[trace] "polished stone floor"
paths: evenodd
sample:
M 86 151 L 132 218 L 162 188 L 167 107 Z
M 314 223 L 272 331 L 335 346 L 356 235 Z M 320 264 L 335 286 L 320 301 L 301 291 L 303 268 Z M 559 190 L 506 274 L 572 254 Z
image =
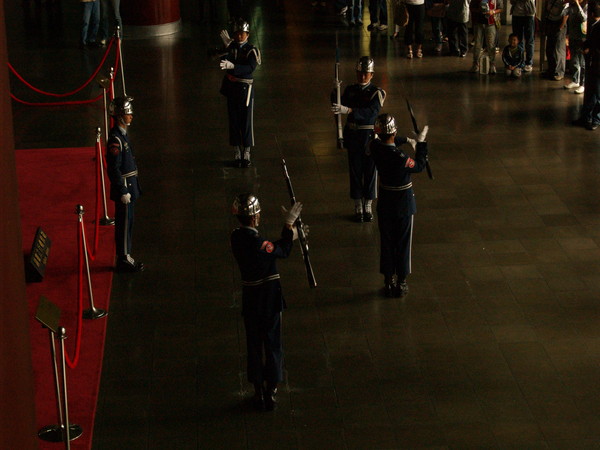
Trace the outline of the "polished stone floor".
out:
M 175 36 L 123 42 L 127 93 L 135 97 L 135 118 L 131 129 L 145 195 L 137 205 L 134 256 L 147 264 L 146 272 L 133 276 L 115 275 L 93 449 L 201 449 L 562 448 L 600 448 L 600 133 L 570 126 L 583 99 L 562 89 L 562 82 L 541 80 L 538 69 L 519 80 L 469 74 L 470 58 L 434 57 L 428 42 L 424 59 L 405 60 L 403 47 L 385 34 L 341 27 L 332 12 L 313 11 L 308 0 L 256 1 L 252 4 L 252 41 L 262 50 L 263 64 L 256 72 L 255 149 L 252 169 L 231 168 L 224 98 L 217 93 L 222 74 L 205 53 L 218 44 L 225 11 L 218 11 L 216 23 L 200 19 L 200 5 L 191 1 L 182 1 L 183 31 Z M 412 128 L 403 97 L 411 99 L 419 124 L 429 124 L 430 159 L 435 181 L 422 174 L 414 177 L 417 201 L 410 294 L 404 299 L 382 298 L 377 225 L 352 223 L 345 154 L 337 149 L 327 96 L 332 88 L 336 30 L 339 36 L 344 85 L 353 82 L 353 64 L 360 55 L 371 54 L 377 62 L 374 81 L 388 92 L 384 110 L 396 116 L 403 134 Z M 237 225 L 229 210 L 234 194 L 251 189 L 262 199 L 264 235 L 276 236 L 281 222 L 279 207 L 289 201 L 279 163 L 285 156 L 298 198 L 305 204 L 304 219 L 310 226 L 311 254 L 319 288 L 309 290 L 298 249 L 279 266 L 289 308 L 284 314 L 285 381 L 280 388 L 277 412 L 257 413 L 248 406 L 250 387 L 245 380 L 245 340 L 241 317 L 239 273 L 229 250 L 229 232 Z M 63 90 L 84 80 L 97 63 L 100 51 L 77 49 L 79 10 L 65 3 L 54 15 L 47 9 L 37 14 L 6 3 L 10 62 L 29 71 L 34 81 Z M 45 109 L 14 106 L 17 148 L 92 145 L 101 116 L 100 106 Z M 13 91 L 27 98 L 27 91 L 16 85 Z M 92 87 L 83 97 L 100 92 Z

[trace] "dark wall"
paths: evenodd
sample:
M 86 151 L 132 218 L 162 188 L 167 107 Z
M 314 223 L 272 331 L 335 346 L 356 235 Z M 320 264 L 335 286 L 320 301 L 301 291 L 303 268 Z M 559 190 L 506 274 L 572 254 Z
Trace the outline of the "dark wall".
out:
M 21 232 L 15 159 L 12 115 L 9 83 L 9 79 L 4 8 L 4 1 L 0 0 L 0 247 L 0 449 L 38 449 L 35 420 L 34 387 L 30 346 L 28 309 L 26 301 Z

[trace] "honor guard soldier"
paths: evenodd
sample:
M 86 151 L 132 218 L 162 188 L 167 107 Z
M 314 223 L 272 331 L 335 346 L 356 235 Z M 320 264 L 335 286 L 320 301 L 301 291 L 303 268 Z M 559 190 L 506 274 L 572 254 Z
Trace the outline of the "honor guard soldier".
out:
M 115 97 L 109 104 L 109 114 L 114 120 L 114 126 L 110 131 L 107 143 L 107 170 L 111 185 L 110 190 L 110 199 L 115 202 L 115 236 L 117 261 L 115 269 L 119 272 L 138 272 L 144 270 L 143 263 L 137 262 L 131 257 L 132 235 L 134 220 L 134 205 L 141 194 L 141 190 L 138 181 L 138 172 L 133 149 L 129 140 L 127 129 L 133 120 L 133 114 L 132 97 Z
M 259 409 L 273 410 L 275 406 L 275 395 L 277 391 L 277 384 L 283 380 L 283 351 L 281 339 L 281 314 L 286 305 L 281 291 L 280 278 L 276 264 L 277 258 L 286 258 L 290 253 L 295 235 L 293 225 L 298 217 L 303 205 L 297 202 L 286 214 L 284 226 L 279 240 L 273 242 L 261 237 L 257 229 L 260 222 L 260 205 L 258 200 L 253 194 L 240 194 L 235 198 L 232 211 L 242 225 L 231 233 L 231 245 L 234 256 L 239 266 L 242 280 L 242 313 L 245 325 L 247 345 L 247 371 L 248 381 L 254 385 L 255 393 L 253 400 L 254 406 Z
M 376 169 L 373 160 L 367 153 L 368 143 L 373 137 L 374 122 L 384 103 L 386 94 L 384 90 L 371 83 L 374 72 L 374 60 L 368 56 L 362 56 L 356 64 L 356 71 L 357 83 L 346 87 L 342 95 L 340 104 L 335 103 L 335 90 L 332 96 L 332 111 L 336 114 L 347 114 L 348 116 L 343 133 L 344 145 L 348 153 L 350 188 L 350 195 L 355 204 L 355 221 L 360 222 L 369 222 L 373 221 L 372 206 L 372 200 L 376 198 Z
M 416 142 L 409 138 L 397 137 L 397 129 L 394 117 L 388 114 L 381 114 L 375 123 L 376 138 L 371 142 L 369 150 L 378 170 L 379 176 L 379 197 L 377 209 L 381 248 L 380 255 L 380 271 L 384 276 L 384 292 L 387 297 L 401 297 L 408 293 L 406 278 L 411 272 L 411 256 L 413 216 L 416 212 L 415 196 L 412 187 L 411 174 L 423 171 L 426 167 L 427 155 L 427 145 L 425 141 L 428 130 L 426 125 L 416 138 Z M 417 149 L 414 159 L 405 154 L 399 146 L 408 142 Z
M 220 68 L 226 72 L 221 85 L 220 93 L 227 97 L 227 101 L 229 125 L 229 142 L 234 148 L 234 162 L 239 167 L 247 167 L 251 166 L 250 157 L 251 146 L 254 146 L 253 119 L 254 92 L 253 85 L 253 73 L 257 66 L 261 64 L 261 55 L 259 49 L 248 43 L 250 27 L 247 21 L 239 20 L 233 24 L 233 38 L 231 38 L 226 30 L 222 30 L 220 35 L 228 53 L 220 61 Z

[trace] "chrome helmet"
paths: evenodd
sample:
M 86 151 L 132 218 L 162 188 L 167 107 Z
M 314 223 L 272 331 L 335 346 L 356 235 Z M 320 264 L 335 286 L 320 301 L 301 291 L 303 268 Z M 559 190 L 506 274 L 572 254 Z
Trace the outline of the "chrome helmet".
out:
M 250 26 L 248 22 L 242 19 L 239 19 L 233 22 L 233 31 L 234 33 L 239 31 L 246 32 L 250 33 Z
M 233 202 L 232 211 L 233 214 L 239 216 L 244 216 L 248 217 L 253 216 L 257 214 L 261 211 L 260 205 L 257 197 L 250 193 L 245 193 L 237 195 Z
M 127 96 L 123 97 L 116 97 L 110 102 L 108 110 L 110 116 L 120 116 L 128 114 L 133 114 L 133 108 L 132 103 L 134 97 Z
M 378 116 L 374 124 L 374 130 L 376 134 L 391 135 L 397 132 L 397 127 L 395 123 L 395 119 L 392 115 L 385 113 L 387 114 L 382 114 Z
M 369 56 L 362 56 L 357 62 L 356 67 L 356 71 L 362 72 L 373 73 L 374 73 L 374 60 Z

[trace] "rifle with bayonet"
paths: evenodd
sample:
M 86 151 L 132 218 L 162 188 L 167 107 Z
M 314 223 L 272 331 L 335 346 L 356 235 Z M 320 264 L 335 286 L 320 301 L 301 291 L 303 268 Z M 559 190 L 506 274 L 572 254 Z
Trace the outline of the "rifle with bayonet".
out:
M 305 266 L 308 281 L 310 288 L 315 288 L 317 285 L 314 274 L 309 255 L 309 250 L 305 230 L 305 226 L 299 216 L 295 223 L 298 235 L 298 239 Z M 286 160 L 282 159 L 282 166 L 285 179 L 292 206 L 296 203 L 296 199 L 285 161 Z
M 416 121 L 416 117 L 415 116 L 411 105 L 408 99 L 406 98 L 405 97 L 406 102 L 411 118 L 415 134 L 418 135 L 420 132 L 419 128 Z M 434 179 L 430 166 L 428 158 L 428 156 L 426 156 L 426 170 L 429 178 L 432 180 Z
M 336 102 L 339 106 L 341 103 L 341 81 L 339 80 L 339 76 L 340 56 L 338 44 L 338 36 L 336 31 L 336 55 L 335 59 L 334 72 L 336 91 Z M 342 116 L 340 112 L 336 113 L 337 135 L 337 145 L 339 149 L 344 149 L 343 137 L 343 133 Z

